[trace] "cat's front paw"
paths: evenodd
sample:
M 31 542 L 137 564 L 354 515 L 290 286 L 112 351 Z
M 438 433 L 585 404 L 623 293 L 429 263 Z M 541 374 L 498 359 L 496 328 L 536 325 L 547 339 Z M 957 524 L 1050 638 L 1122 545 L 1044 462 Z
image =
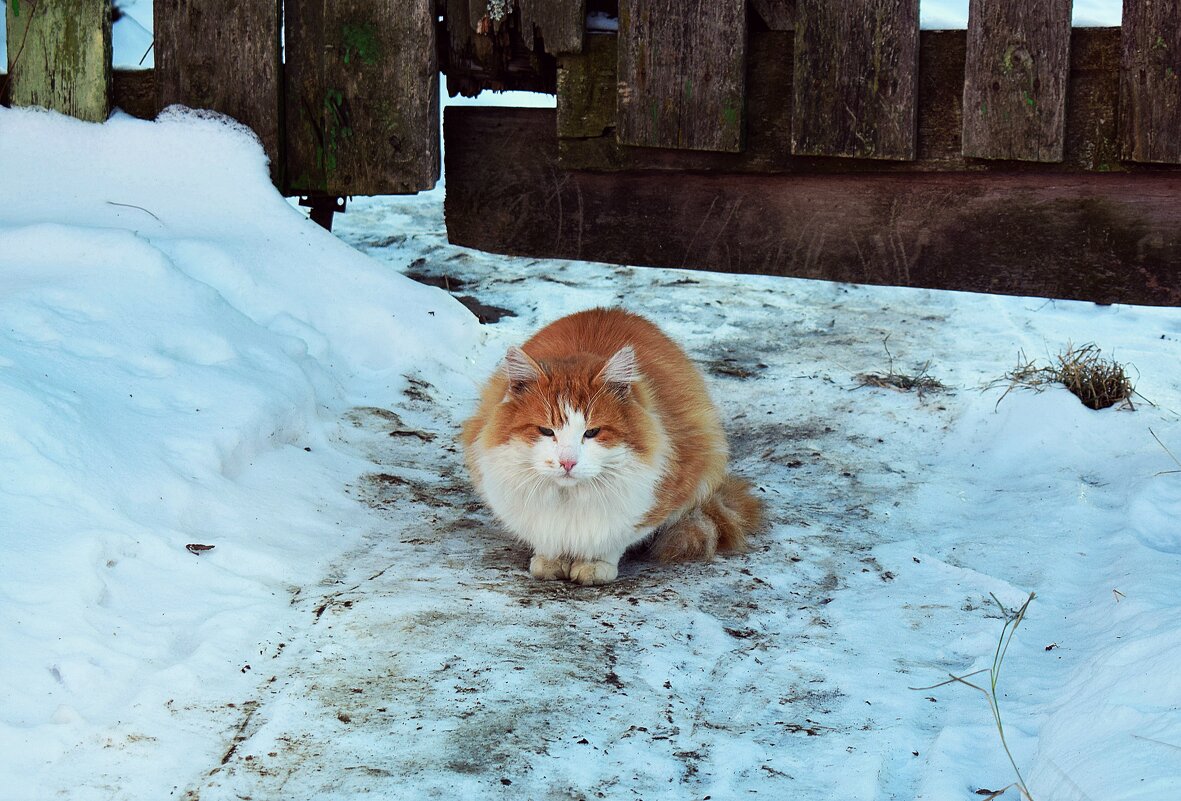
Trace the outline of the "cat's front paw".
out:
M 571 571 L 571 560 L 567 558 L 552 559 L 535 553 L 531 559 L 529 568 L 532 576 L 537 579 L 549 581 L 569 578 Z
M 569 577 L 571 581 L 584 585 L 602 585 L 610 583 L 615 580 L 618 574 L 617 563 L 599 560 L 578 561 L 573 562 L 570 567 Z

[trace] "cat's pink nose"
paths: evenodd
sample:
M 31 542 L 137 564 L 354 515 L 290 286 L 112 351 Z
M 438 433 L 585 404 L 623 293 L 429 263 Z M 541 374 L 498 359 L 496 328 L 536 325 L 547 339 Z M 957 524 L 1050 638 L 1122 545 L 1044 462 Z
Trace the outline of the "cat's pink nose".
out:
M 561 465 L 564 469 L 566 473 L 570 473 L 577 463 L 577 460 L 570 458 L 565 459 L 560 459 L 559 461 Z

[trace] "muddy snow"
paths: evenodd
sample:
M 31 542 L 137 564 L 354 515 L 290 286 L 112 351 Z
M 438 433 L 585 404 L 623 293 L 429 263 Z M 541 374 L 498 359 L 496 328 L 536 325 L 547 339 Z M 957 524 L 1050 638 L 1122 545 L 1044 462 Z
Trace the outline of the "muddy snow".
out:
M 961 684 L 916 690 L 990 665 L 1007 611 L 1035 598 L 1007 653 L 997 690 L 1007 744 L 1035 799 L 1169 799 L 1181 795 L 1181 683 L 1177 682 L 1181 491 L 1181 425 L 1181 312 L 491 256 L 446 244 L 440 195 L 354 201 L 336 233 L 367 258 L 318 231 L 270 192 L 257 146 L 239 131 L 182 116 L 154 124 L 121 119 L 100 127 L 0 109 L 3 132 L 20 143 L 0 165 L 22 185 L 0 185 L 0 391 L 4 400 L 0 588 L 5 706 L 0 708 L 0 799 L 639 798 L 970 799 L 1016 781 L 984 696 Z M 506 349 L 562 313 L 617 303 L 658 322 L 699 362 L 728 425 L 735 467 L 766 500 L 769 522 L 748 553 L 705 564 L 659 566 L 634 553 L 613 585 L 594 589 L 531 580 L 525 549 L 507 539 L 467 485 L 455 437 L 480 385 Z M 1091 340 L 1136 370 L 1135 409 L 1087 410 L 1068 392 L 984 389 L 1018 361 Z M 946 387 L 921 393 L 862 386 L 857 376 L 890 371 L 928 374 Z M 34 178 L 21 154 L 36 146 L 55 169 Z M 230 208 L 196 202 L 180 184 L 235 201 Z

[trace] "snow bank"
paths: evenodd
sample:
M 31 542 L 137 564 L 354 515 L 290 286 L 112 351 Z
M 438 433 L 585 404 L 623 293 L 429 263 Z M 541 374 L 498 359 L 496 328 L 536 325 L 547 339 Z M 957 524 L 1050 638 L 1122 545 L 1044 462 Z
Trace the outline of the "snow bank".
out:
M 250 132 L 221 120 L 175 110 L 154 124 L 122 116 L 97 126 L 43 112 L 0 109 L 0 429 L 0 654 L 0 754 L 0 798 L 23 798 L 43 771 L 84 773 L 102 759 L 97 733 L 125 728 L 129 743 L 166 743 L 163 770 L 181 770 L 186 748 L 208 748 L 209 738 L 178 730 L 152 712 L 128 722 L 135 709 L 161 709 L 170 697 L 200 698 L 202 683 L 247 681 L 242 654 L 255 649 L 260 634 L 281 623 L 293 588 L 320 578 L 324 563 L 362 535 L 360 513 L 341 496 L 340 481 L 364 467 L 334 445 L 340 411 L 371 396 L 379 403 L 420 369 L 467 386 L 459 369 L 478 338 L 474 318 L 443 293 L 410 281 L 349 248 L 301 216 L 271 188 L 262 151 Z M 191 543 L 217 546 L 199 557 L 185 549 Z

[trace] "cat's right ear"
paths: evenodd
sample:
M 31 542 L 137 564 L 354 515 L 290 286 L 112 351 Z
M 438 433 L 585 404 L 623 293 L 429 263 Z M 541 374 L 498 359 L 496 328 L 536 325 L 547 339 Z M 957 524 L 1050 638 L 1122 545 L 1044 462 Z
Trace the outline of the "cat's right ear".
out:
M 514 395 L 519 394 L 541 378 L 543 371 L 539 364 L 520 348 L 514 346 L 509 349 L 501 366 L 509 381 L 509 394 Z

